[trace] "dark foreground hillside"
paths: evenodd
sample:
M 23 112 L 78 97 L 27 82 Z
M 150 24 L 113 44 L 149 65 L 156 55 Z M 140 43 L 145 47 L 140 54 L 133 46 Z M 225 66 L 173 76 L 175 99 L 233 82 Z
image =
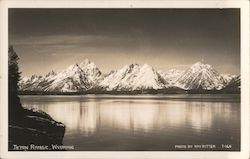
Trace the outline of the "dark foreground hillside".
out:
M 62 145 L 62 143 L 65 131 L 65 126 L 61 123 L 54 120 L 49 115 L 44 112 L 37 111 L 25 109 L 23 108 L 18 95 L 18 82 L 20 79 L 20 74 L 18 64 L 18 57 L 12 46 L 11 46 L 8 53 L 9 57 L 8 62 L 8 102 L 9 132 L 9 145 L 8 143 L 9 150 L 50 150 L 51 145 L 54 144 Z
M 9 124 L 9 150 L 52 150 L 51 147 L 52 144 L 62 145 L 62 141 L 64 136 L 65 131 L 65 127 L 62 123 L 58 122 L 53 119 L 47 114 L 44 112 L 25 109 L 24 110 L 23 108 L 22 115 L 17 122 L 13 122 Z M 31 146 L 33 145 L 36 146 L 41 146 L 36 148 Z M 17 146 L 23 146 L 22 148 Z

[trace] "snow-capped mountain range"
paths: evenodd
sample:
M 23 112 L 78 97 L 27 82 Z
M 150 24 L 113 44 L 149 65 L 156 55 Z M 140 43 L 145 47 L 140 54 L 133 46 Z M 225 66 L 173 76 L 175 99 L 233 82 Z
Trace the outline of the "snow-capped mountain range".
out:
M 120 69 L 115 71 L 111 71 L 108 75 L 103 75 L 96 65 L 87 59 L 81 63 L 72 65 L 64 70 L 56 72 L 52 71 L 45 76 L 33 75 L 30 77 L 23 77 L 19 83 L 19 87 L 20 91 L 33 91 L 56 92 L 81 92 L 91 90 L 114 91 L 124 91 L 147 90 L 155 90 L 173 88 L 179 88 L 185 90 L 194 90 L 198 89 L 207 90 L 222 90 L 231 86 L 240 88 L 240 77 L 235 75 L 225 74 L 221 74 L 210 65 L 199 62 L 196 63 L 186 70 L 180 70 L 172 69 L 168 71 L 157 71 L 151 66 L 147 64 L 142 65 L 134 64 L 127 65 Z
M 30 78 L 25 77 L 21 80 L 19 85 L 20 89 L 21 90 L 38 91 L 59 92 L 72 92 L 85 91 L 90 89 L 96 85 L 99 81 L 103 79 L 103 75 L 102 74 L 95 64 L 87 59 L 86 60 L 79 64 L 75 64 L 70 66 L 64 70 L 57 72 L 52 71 L 43 77 L 43 76 L 32 75 Z
M 165 71 L 159 70 L 158 72 L 165 80 L 169 82 L 169 84 L 175 85 L 173 84 L 175 84 L 177 79 L 184 73 L 184 70 L 171 69 L 167 71 Z
M 167 83 L 167 81 L 156 71 L 150 66 L 146 64 L 145 64 L 141 66 L 137 64 L 130 64 L 132 65 L 127 65 L 121 69 L 110 74 L 99 83 L 99 86 L 104 88 L 109 91 L 113 90 L 117 90 L 122 91 L 122 90 L 129 91 L 136 90 L 157 89 L 161 89 L 166 87 Z

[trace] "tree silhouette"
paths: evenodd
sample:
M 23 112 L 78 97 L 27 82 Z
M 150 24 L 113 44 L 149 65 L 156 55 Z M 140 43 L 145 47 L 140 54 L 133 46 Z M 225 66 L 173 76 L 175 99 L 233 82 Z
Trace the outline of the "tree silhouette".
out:
M 13 150 L 13 145 L 30 145 L 30 143 L 37 145 L 46 145 L 50 146 L 51 144 L 55 144 L 62 145 L 62 141 L 64 136 L 65 130 L 65 126 L 61 123 L 57 122 L 44 112 L 38 112 L 31 110 L 23 108 L 21 104 L 20 99 L 18 96 L 18 83 L 20 79 L 21 72 L 19 72 L 18 62 L 19 58 L 17 54 L 14 50 L 13 46 L 9 46 L 8 55 L 8 84 L 9 90 L 8 94 L 9 108 L 9 150 Z
M 18 62 L 19 58 L 15 51 L 14 50 L 13 46 L 9 46 L 8 55 L 8 86 L 9 90 L 8 94 L 9 108 L 9 121 L 12 122 L 18 121 L 22 115 L 22 106 L 20 102 L 20 100 L 18 96 L 18 83 L 20 79 L 20 76 L 21 72 L 19 72 Z

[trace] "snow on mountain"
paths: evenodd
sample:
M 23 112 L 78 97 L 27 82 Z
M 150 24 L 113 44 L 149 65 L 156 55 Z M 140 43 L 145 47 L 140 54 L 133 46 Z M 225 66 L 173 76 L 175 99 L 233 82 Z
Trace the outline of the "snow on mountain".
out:
M 241 88 L 241 77 L 239 76 L 234 76 L 226 86 L 224 89 L 227 90 L 236 90 Z
M 39 75 L 33 75 L 29 77 L 25 77 L 21 78 L 20 82 L 19 83 L 19 89 L 22 90 L 38 91 L 42 89 L 40 85 L 40 83 L 44 81 L 44 77 L 43 77 Z
M 161 70 L 157 72 L 165 79 L 165 82 L 166 80 L 169 84 L 173 85 L 176 81 L 184 72 L 183 70 L 171 69 L 167 71 L 161 71 Z
M 128 91 L 135 90 L 158 89 L 160 89 L 165 88 L 166 82 L 160 75 L 160 74 L 155 71 L 152 67 L 146 64 L 142 66 L 141 66 L 137 64 L 130 64 L 132 65 L 127 65 L 121 69 L 117 71 L 114 71 L 111 73 L 100 82 L 99 86 L 105 88 L 110 91 L 111 90 L 117 90 L 121 91 L 124 90 Z
M 87 59 L 82 62 L 82 63 L 69 66 L 67 69 L 60 72 L 52 78 L 54 80 L 49 85 L 44 88 L 45 91 L 53 91 L 72 92 L 88 90 L 95 86 L 96 86 L 97 82 L 102 78 L 102 75 L 100 71 L 95 64 Z
M 88 78 L 89 79 L 94 83 L 98 82 L 98 81 L 102 80 L 103 76 L 101 72 L 98 68 L 94 63 L 87 59 L 86 59 L 81 63 L 80 62 L 79 67 L 83 70 L 84 74 L 86 74 Z
M 219 90 L 226 86 L 226 82 L 222 76 L 214 69 L 210 65 L 201 63 L 202 62 L 197 62 L 184 72 L 177 80 L 175 84 L 175 86 L 179 87 L 186 90 L 199 89 L 210 90 L 214 89 Z
M 69 92 L 73 92 L 78 90 L 87 89 L 88 85 L 87 86 L 88 80 L 85 75 L 84 76 L 82 69 L 77 65 L 79 64 L 76 64 L 69 66 L 67 69 L 60 72 L 55 76 L 53 76 L 50 80 L 51 82 L 42 89 L 45 91 L 56 91 Z
M 214 90 L 212 89 L 220 90 L 227 87 L 231 89 L 240 87 L 240 77 L 238 76 L 227 74 L 220 74 L 209 65 L 198 62 L 193 65 L 185 71 L 173 69 L 165 72 L 163 71 L 155 71 L 151 66 L 146 64 L 142 65 L 135 64 L 127 65 L 120 70 L 112 71 L 104 76 L 96 65 L 87 59 L 80 63 L 72 65 L 64 70 L 57 72 L 52 71 L 45 75 L 46 76 L 33 75 L 29 77 L 23 77 L 19 83 L 19 89 L 23 91 L 39 91 L 62 92 L 76 92 L 90 90 L 105 90 L 110 91 L 114 90 L 123 91 L 144 90 L 151 89 L 162 89 L 172 87 L 178 87 L 182 89 L 189 90 L 195 89 Z
M 231 83 L 229 82 L 232 81 L 235 77 L 236 79 L 237 75 L 225 74 L 221 74 L 227 84 Z
M 53 71 L 51 71 L 47 74 L 45 76 L 46 79 L 50 79 L 54 77 L 54 75 L 55 77 L 57 73 L 52 70 Z
M 68 68 L 57 73 L 53 71 L 50 72 L 46 75 L 44 77 L 40 76 L 31 77 L 30 79 L 24 78 L 24 80 L 21 80 L 20 85 L 20 90 L 27 90 L 34 91 L 32 90 L 45 91 L 50 91 L 69 92 L 84 91 L 96 86 L 99 81 L 99 80 L 103 79 L 102 74 L 95 64 L 87 59 L 82 62 L 82 63 L 69 66 Z M 37 89 L 32 89 L 35 88 Z

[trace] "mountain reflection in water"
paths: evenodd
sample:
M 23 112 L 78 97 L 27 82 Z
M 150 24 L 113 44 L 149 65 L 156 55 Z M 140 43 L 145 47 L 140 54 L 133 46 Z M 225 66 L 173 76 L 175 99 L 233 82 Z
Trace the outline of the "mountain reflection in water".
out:
M 144 136 L 143 143 L 150 136 L 157 136 L 163 139 L 165 136 L 168 143 L 167 138 L 171 136 L 172 138 L 171 142 L 174 142 L 174 138 L 183 138 L 182 141 L 187 143 L 198 140 L 197 143 L 207 141 L 216 143 L 220 142 L 216 140 L 227 141 L 230 139 L 237 145 L 239 141 L 240 127 L 240 111 L 239 102 L 187 101 L 147 99 L 109 99 L 87 98 L 81 99 L 81 97 L 63 101 L 57 100 L 48 100 L 44 97 L 32 97 L 34 100 L 25 100 L 26 97 L 22 97 L 22 102 L 24 106 L 38 109 L 46 112 L 51 115 L 54 119 L 63 123 L 66 125 L 65 142 L 72 143 L 85 137 L 89 142 L 89 139 L 96 136 L 109 137 L 119 138 L 119 141 L 126 137 L 131 138 L 139 135 L 138 142 L 140 137 Z M 194 138 L 194 135 L 198 135 L 203 136 L 203 139 Z M 127 150 L 125 146 L 122 150 Z M 98 144 L 98 141 L 93 141 L 97 144 Z M 46 97 L 50 99 L 54 97 Z

